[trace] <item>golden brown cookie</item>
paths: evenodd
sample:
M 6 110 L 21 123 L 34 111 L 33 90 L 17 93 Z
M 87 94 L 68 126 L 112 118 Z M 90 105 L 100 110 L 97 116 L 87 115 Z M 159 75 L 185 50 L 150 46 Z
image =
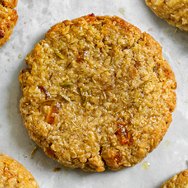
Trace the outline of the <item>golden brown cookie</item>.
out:
M 160 188 L 187 188 L 188 186 L 188 169 L 186 170 L 185 170 L 177 174 L 167 181 L 163 183 L 162 187 Z
M 154 13 L 159 17 L 166 20 L 169 24 L 179 28 L 180 29 L 186 32 L 188 32 L 188 0 L 145 0 L 147 5 L 151 8 Z
M 15 9 L 12 9 L 4 6 L 0 4 L 0 48 L 10 39 L 10 35 L 12 34 L 14 26 L 16 25 L 18 17 L 17 12 Z
M 26 168 L 18 162 L 10 157 L 2 153 L 0 156 L 0 187 L 5 188 L 15 188 L 13 187 L 20 188 L 37 188 L 39 187 L 37 183 L 30 172 L 28 172 Z
M 66 166 L 74 168 L 80 168 L 86 171 L 95 171 L 102 172 L 107 167 L 113 170 L 119 170 L 125 167 L 133 166 L 141 161 L 159 144 L 166 132 L 172 120 L 171 112 L 176 108 L 176 95 L 173 90 L 177 88 L 174 74 L 166 60 L 162 56 L 162 50 L 159 44 L 147 33 L 142 33 L 139 29 L 120 18 L 116 16 L 96 16 L 92 14 L 70 21 L 66 20 L 53 26 L 45 35 L 45 39 L 39 42 L 25 60 L 29 68 L 22 70 L 19 77 L 22 88 L 23 94 L 20 104 L 20 110 L 25 126 L 28 131 L 30 136 L 45 152 L 49 156 Z
M 15 8 L 17 5 L 18 0 L 0 0 L 0 4 L 1 4 L 6 7 L 13 8 Z

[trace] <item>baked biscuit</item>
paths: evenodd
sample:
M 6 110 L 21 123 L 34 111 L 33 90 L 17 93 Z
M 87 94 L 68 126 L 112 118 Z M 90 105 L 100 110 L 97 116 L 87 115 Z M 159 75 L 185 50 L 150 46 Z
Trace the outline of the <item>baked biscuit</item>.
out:
M 30 172 L 28 172 L 26 168 L 18 162 L 10 157 L 2 153 L 0 156 L 0 187 L 3 188 L 14 188 L 12 187 L 21 188 L 37 188 L 39 187 L 37 183 L 33 177 Z
M 22 98 L 20 102 L 20 111 L 25 125 L 31 138 L 44 150 L 46 154 L 64 165 L 73 168 L 80 168 L 86 171 L 95 171 L 102 172 L 107 167 L 113 170 L 119 170 L 125 167 L 133 166 L 141 161 L 159 144 L 166 132 L 172 120 L 171 112 L 175 109 L 176 103 L 176 95 L 173 90 L 177 88 L 174 74 L 166 60 L 162 56 L 162 50 L 159 44 L 147 33 L 143 33 L 136 27 L 116 16 L 96 16 L 92 14 L 70 21 L 66 20 L 53 26 L 45 35 L 45 39 L 39 42 L 25 60 L 29 68 L 22 70 L 19 77 L 23 92 Z
M 15 8 L 17 5 L 18 0 L 0 0 L 0 4 L 1 4 L 6 7 L 13 8 Z
M 188 32 L 188 0 L 145 0 L 147 5 L 151 8 L 154 13 L 159 17 L 166 20 L 170 25 L 177 27 L 182 30 L 186 32 Z
M 167 181 L 163 183 L 162 187 L 160 188 L 187 188 L 188 186 L 188 169 L 186 170 L 185 170 L 177 174 Z
M 17 22 L 18 17 L 17 12 L 15 9 L 13 9 L 6 7 L 2 7 L 4 6 L 0 4 L 0 48 L 10 39 L 10 35 L 12 34 L 13 29 Z

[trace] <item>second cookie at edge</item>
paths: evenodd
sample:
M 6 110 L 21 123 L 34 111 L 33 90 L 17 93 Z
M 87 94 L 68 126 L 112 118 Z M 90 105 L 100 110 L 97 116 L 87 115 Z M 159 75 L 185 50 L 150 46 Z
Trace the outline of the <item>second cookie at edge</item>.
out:
M 151 8 L 154 13 L 159 17 L 166 20 L 170 25 L 177 27 L 182 30 L 186 32 L 188 32 L 188 1 L 186 0 L 167 0 L 169 1 L 161 0 L 145 0 L 147 5 Z

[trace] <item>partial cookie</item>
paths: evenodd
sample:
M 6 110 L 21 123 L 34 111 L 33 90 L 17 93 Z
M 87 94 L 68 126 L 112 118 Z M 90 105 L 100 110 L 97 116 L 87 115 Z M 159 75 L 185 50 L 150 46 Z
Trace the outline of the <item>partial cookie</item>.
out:
M 3 7 L 0 3 L 0 48 L 10 39 L 10 35 L 12 34 L 13 29 L 17 22 L 18 17 L 17 12 L 15 9 L 7 8 L 9 7 Z
M 21 188 L 37 188 L 39 187 L 37 183 L 30 172 L 28 172 L 26 168 L 18 162 L 10 157 L 2 153 L 0 156 L 0 187 L 5 188 L 14 188 L 12 187 Z
M 18 0 L 0 0 L 0 4 L 1 4 L 6 7 L 13 8 L 15 8 L 17 5 Z
M 163 183 L 162 187 L 160 188 L 187 188 L 188 186 L 188 169 L 186 170 L 185 170 L 177 174 L 167 181 Z
M 147 5 L 151 8 L 154 13 L 161 18 L 166 20 L 169 24 L 179 28 L 180 29 L 186 32 L 188 32 L 188 0 L 145 0 Z
M 19 77 L 23 92 L 22 98 L 20 102 L 20 111 L 25 125 L 28 131 L 30 136 L 45 152 L 49 156 L 66 166 L 74 168 L 80 168 L 86 171 L 104 171 L 106 167 L 116 171 L 126 167 L 133 166 L 141 161 L 159 144 L 166 132 L 172 120 L 171 112 L 176 108 L 176 95 L 173 90 L 177 88 L 174 74 L 166 60 L 162 56 L 162 50 L 159 44 L 147 33 L 143 33 L 136 27 L 116 16 L 96 16 L 93 14 L 70 21 L 66 20 L 53 26 L 46 34 L 44 39 L 37 44 L 31 53 L 26 56 L 26 62 L 28 69 L 22 70 Z

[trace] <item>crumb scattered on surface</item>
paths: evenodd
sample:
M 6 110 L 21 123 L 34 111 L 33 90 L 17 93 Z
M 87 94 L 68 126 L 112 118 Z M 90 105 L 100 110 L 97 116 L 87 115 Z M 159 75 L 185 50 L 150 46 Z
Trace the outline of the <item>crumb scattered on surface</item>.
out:
M 61 168 L 54 168 L 54 170 L 52 171 L 56 172 L 61 170 Z
M 38 148 L 36 147 L 38 146 L 35 146 L 30 155 L 32 155 L 30 156 L 34 155 Z

